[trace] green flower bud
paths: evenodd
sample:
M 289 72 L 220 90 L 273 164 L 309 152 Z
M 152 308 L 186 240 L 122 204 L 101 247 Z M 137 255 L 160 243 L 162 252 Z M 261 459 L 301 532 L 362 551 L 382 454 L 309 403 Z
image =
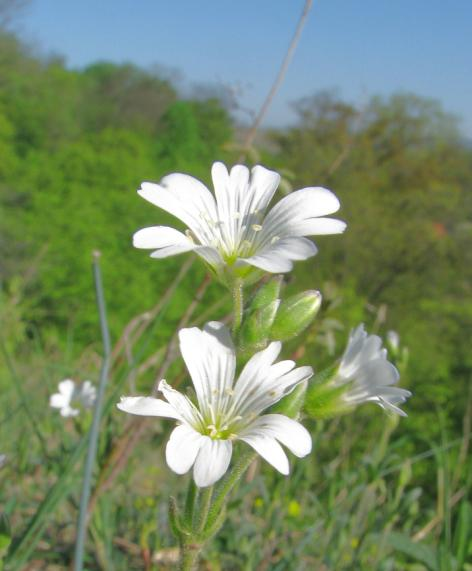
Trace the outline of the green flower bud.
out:
M 250 310 L 260 309 L 267 305 L 274 302 L 279 298 L 281 286 L 283 280 L 283 276 L 277 276 L 266 283 L 259 288 L 253 298 L 250 304 Z
M 313 290 L 309 290 L 290 297 L 282 302 L 270 331 L 270 340 L 276 340 L 285 341 L 298 335 L 311 324 L 319 310 L 322 298 L 320 292 Z
M 243 353 L 247 354 L 264 348 L 267 344 L 270 329 L 273 323 L 280 304 L 279 294 L 283 278 L 282 276 L 277 276 L 266 283 L 259 288 L 249 304 L 249 306 L 245 313 L 239 335 L 239 343 L 240 349 Z
M 239 342 L 240 348 L 243 353 L 251 353 L 265 347 L 269 336 L 269 332 L 277 313 L 281 301 L 277 298 L 276 300 L 260 308 L 255 309 L 245 317 L 239 335 Z

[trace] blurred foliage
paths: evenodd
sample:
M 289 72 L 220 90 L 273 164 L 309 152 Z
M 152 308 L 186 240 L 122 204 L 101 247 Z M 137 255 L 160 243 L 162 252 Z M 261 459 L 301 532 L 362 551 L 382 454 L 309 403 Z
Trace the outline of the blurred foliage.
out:
M 316 238 L 320 253 L 302 264 L 287 278 L 281 298 L 315 288 L 323 294 L 323 308 L 301 343 L 287 342 L 286 352 L 321 371 L 341 354 L 350 328 L 364 320 L 369 331 L 384 335 L 390 328 L 400 333 L 402 383 L 415 394 L 405 407 L 410 416 L 397 425 L 372 405 L 349 417 L 312 425 L 316 449 L 310 459 L 296 463 L 294 476 L 287 480 L 267 469 L 242 485 L 234 499 L 235 511 L 213 547 L 205 554 L 209 569 L 274 570 L 465 570 L 472 557 L 469 441 L 471 428 L 472 328 L 472 148 L 463 140 L 456 121 L 435 102 L 407 94 L 372 99 L 357 108 L 332 93 L 322 93 L 296 103 L 299 120 L 294 126 L 265 133 L 260 147 L 247 155 L 283 173 L 282 191 L 315 184 L 333 189 L 342 201 L 339 217 L 349 222 L 345 236 Z M 121 391 L 150 392 L 168 341 L 205 275 L 202 264 L 193 264 L 172 296 L 148 322 L 151 308 L 168 293 L 186 256 L 156 262 L 131 247 L 131 233 L 143 226 L 176 222 L 138 197 L 135 191 L 143 180 L 158 180 L 170 171 L 186 171 L 209 183 L 210 164 L 217 158 L 233 164 L 240 153 L 231 116 L 217 98 L 182 99 L 170 80 L 130 64 L 97 63 L 82 70 L 69 70 L 60 58 L 41 59 L 11 34 L 0 33 L 0 310 L 2 349 L 0 356 L 0 453 L 7 453 L 6 466 L 0 468 L 0 503 L 11 524 L 14 548 L 42 569 L 68 569 L 72 551 L 86 422 L 65 422 L 47 408 L 48 396 L 65 376 L 97 379 L 100 362 L 98 325 L 90 267 L 92 252 L 100 249 L 111 331 L 120 348 L 115 356 L 100 449 L 103 458 L 126 425 L 113 410 Z M 166 469 L 162 455 L 163 427 L 153 422 L 118 481 L 99 501 L 92 521 L 87 569 L 170 569 L 172 557 L 165 502 L 170 489 L 183 483 Z M 217 284 L 206 289 L 191 323 L 225 317 L 230 306 Z M 173 359 L 169 379 L 183 380 L 182 366 Z

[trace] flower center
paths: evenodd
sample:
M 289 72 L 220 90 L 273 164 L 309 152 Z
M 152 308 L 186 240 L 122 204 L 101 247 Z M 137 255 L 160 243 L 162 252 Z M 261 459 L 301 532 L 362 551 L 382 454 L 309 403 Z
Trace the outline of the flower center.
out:
M 237 435 L 233 433 L 228 425 L 218 426 L 214 424 L 208 424 L 205 428 L 205 435 L 208 436 L 214 440 L 231 440 L 236 439 Z

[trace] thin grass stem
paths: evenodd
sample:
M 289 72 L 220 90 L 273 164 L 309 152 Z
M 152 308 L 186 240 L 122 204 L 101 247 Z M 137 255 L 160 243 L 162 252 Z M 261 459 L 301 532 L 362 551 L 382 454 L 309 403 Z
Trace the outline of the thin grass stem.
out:
M 87 454 L 85 463 L 82 493 L 81 493 L 74 561 L 74 567 L 75 571 L 82 571 L 85 548 L 85 541 L 88 519 L 88 504 L 90 495 L 92 476 L 98 444 L 99 430 L 105 391 L 110 366 L 111 348 L 111 344 L 106 315 L 106 311 L 102 280 L 99 262 L 99 253 L 94 253 L 93 270 L 97 301 L 104 354 L 91 429 L 90 430 Z

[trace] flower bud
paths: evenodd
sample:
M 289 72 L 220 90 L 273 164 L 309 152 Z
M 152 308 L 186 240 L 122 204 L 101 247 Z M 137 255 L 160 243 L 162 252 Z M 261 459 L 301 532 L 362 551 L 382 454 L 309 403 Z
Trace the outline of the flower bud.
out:
M 255 295 L 250 304 L 250 310 L 259 309 L 275 301 L 279 298 L 280 292 L 283 276 L 277 276 L 261 286 L 257 291 Z
M 259 288 L 251 301 L 247 310 L 245 313 L 239 335 L 239 345 L 242 352 L 247 354 L 264 348 L 267 344 L 270 329 L 274 321 L 278 309 L 280 305 L 279 295 L 283 277 L 277 276 L 266 283 Z
M 275 318 L 281 301 L 277 298 L 276 300 L 260 308 L 256 308 L 245 317 L 239 334 L 239 342 L 240 348 L 243 353 L 251 353 L 266 346 L 270 330 Z
M 295 337 L 310 325 L 318 312 L 321 305 L 322 298 L 320 292 L 313 290 L 309 290 L 290 297 L 282 302 L 270 331 L 270 339 L 284 341 Z

